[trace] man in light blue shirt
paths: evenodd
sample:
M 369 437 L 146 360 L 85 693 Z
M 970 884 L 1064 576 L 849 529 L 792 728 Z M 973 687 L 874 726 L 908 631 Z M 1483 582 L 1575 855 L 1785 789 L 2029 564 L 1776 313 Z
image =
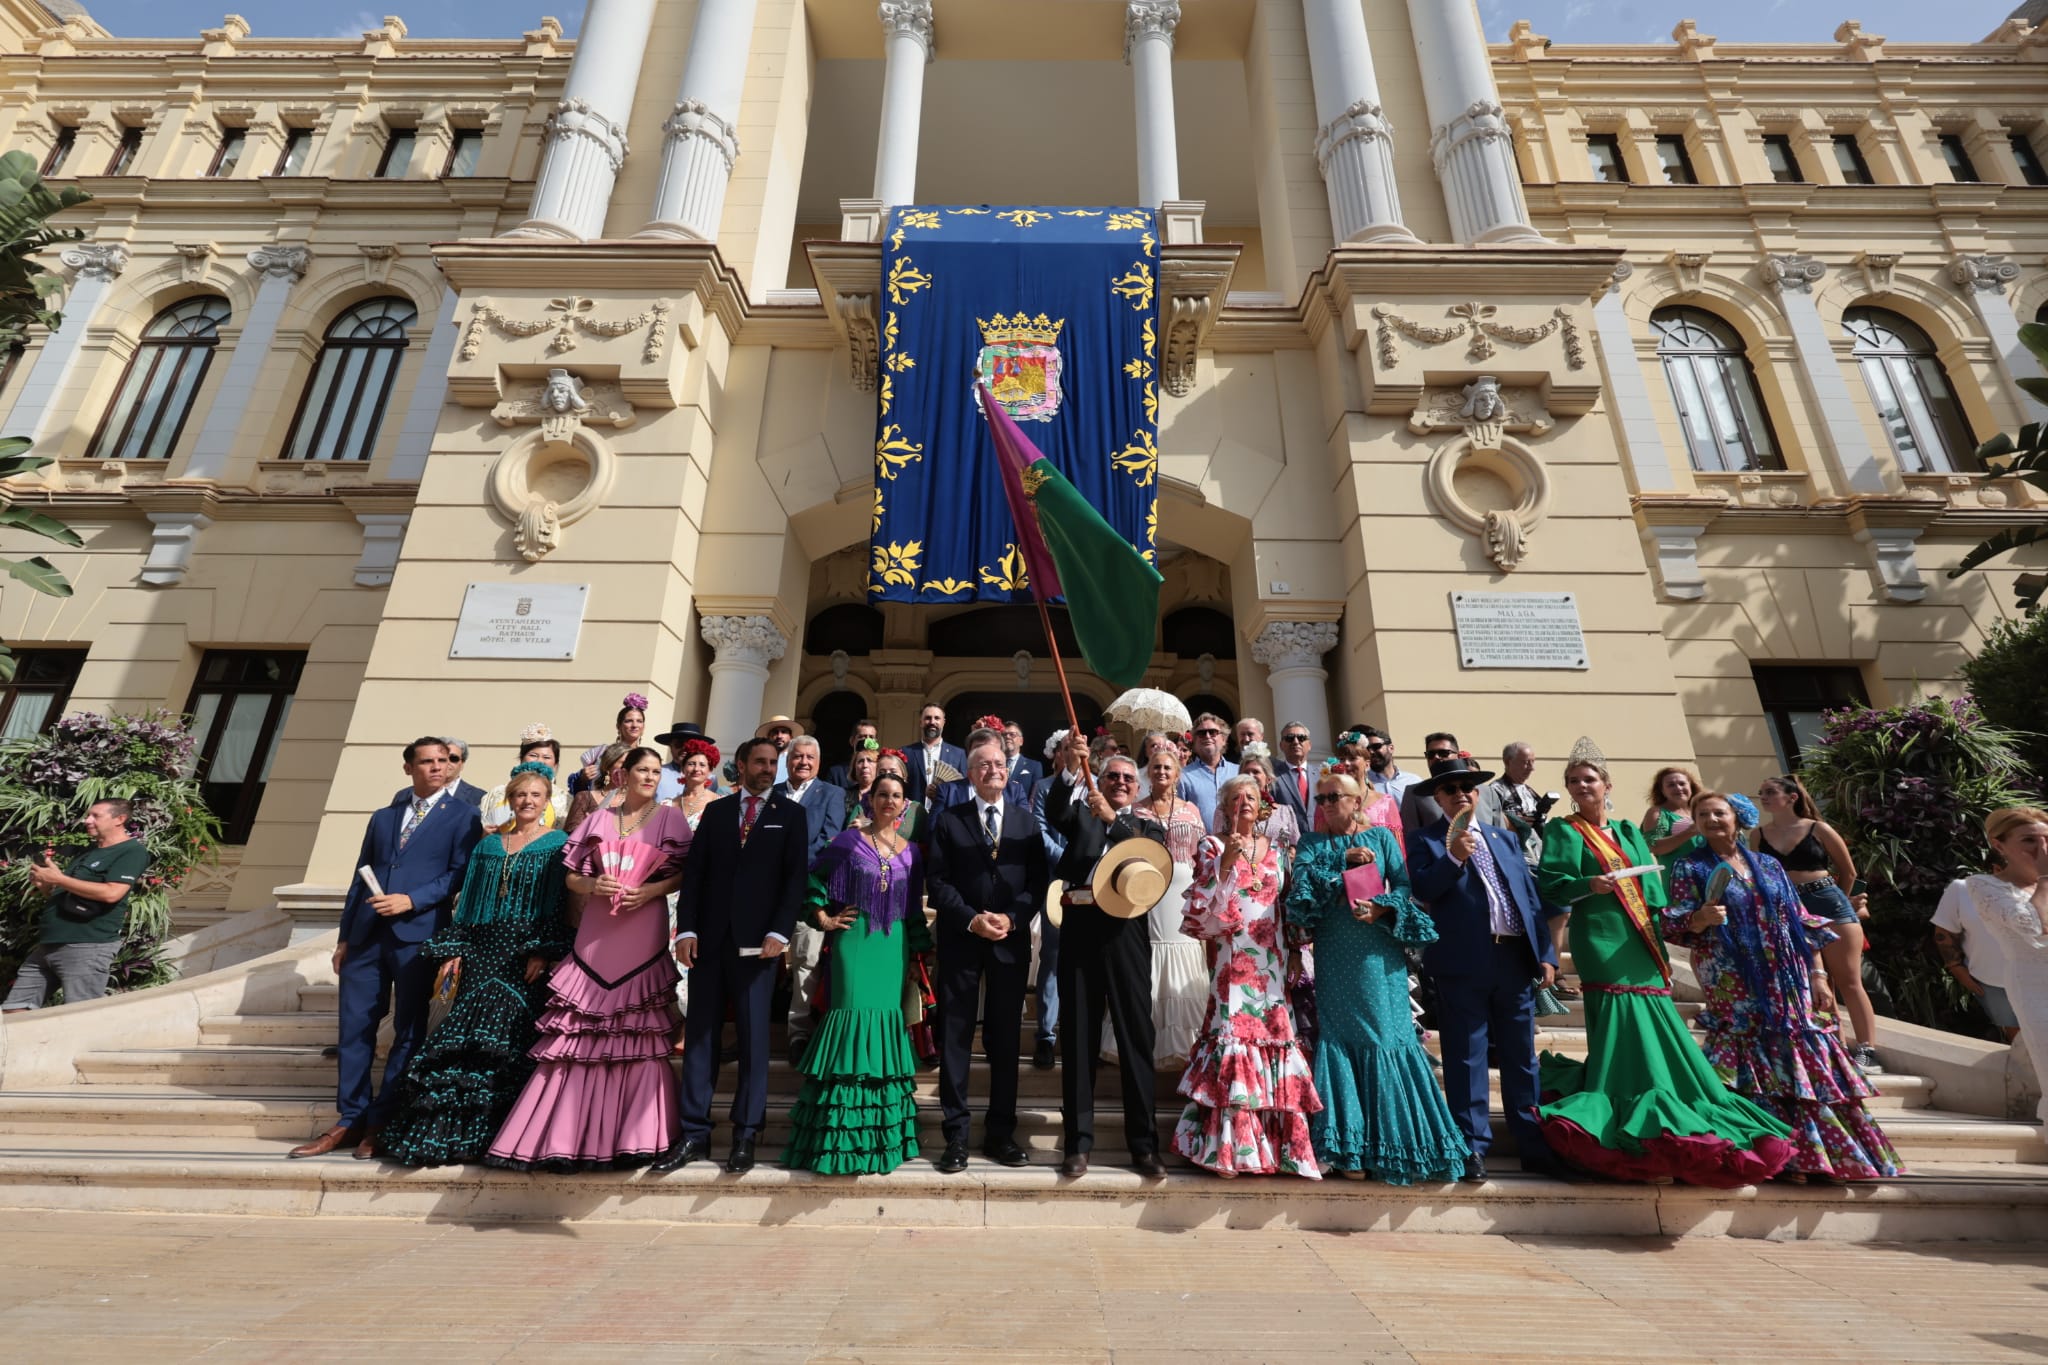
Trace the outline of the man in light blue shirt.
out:
M 1186 766 L 1182 784 L 1191 789 L 1190 796 L 1200 810 L 1205 831 L 1213 828 L 1217 801 L 1221 786 L 1237 775 L 1238 767 L 1222 756 L 1229 729 L 1228 723 L 1214 713 L 1205 713 L 1195 719 L 1192 735 L 1193 756 Z

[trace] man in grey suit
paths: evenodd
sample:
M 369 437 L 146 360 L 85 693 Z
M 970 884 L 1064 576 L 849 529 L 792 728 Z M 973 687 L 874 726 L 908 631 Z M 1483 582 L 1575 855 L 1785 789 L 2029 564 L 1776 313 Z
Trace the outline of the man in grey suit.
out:
M 815 737 L 806 735 L 793 738 L 785 754 L 789 778 L 775 786 L 775 792 L 799 803 L 805 810 L 809 835 L 807 861 L 814 862 L 825 847 L 845 829 L 847 818 L 845 789 L 820 780 L 821 750 Z M 791 992 L 788 1016 L 788 1044 L 791 1063 L 799 1061 L 814 1026 L 810 998 L 825 936 L 800 915 L 790 947 Z

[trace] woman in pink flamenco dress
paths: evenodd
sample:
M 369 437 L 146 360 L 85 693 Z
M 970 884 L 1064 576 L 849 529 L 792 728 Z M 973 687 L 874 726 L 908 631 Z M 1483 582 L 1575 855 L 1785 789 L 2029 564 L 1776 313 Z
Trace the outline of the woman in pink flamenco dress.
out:
M 540 1040 L 529 1054 L 538 1064 L 485 1158 L 493 1166 L 555 1171 L 632 1169 L 646 1164 L 671 1146 L 678 1138 L 676 1081 L 668 1060 L 674 1028 L 671 1009 L 680 972 L 670 954 L 666 896 L 677 887 L 692 831 L 684 811 L 657 801 L 662 755 L 644 746 L 626 755 L 623 799 L 617 808 L 594 810 L 573 833 L 564 851 L 570 889 L 585 898 L 573 949 L 549 976 L 549 1001 L 537 1020 Z M 636 886 L 607 867 L 604 853 L 627 851 L 651 871 Z
M 1218 945 L 1206 1023 L 1192 1050 L 1178 1091 L 1190 1101 L 1175 1128 L 1174 1149 L 1189 1160 L 1229 1178 L 1242 1174 L 1291 1174 L 1320 1179 L 1308 1115 L 1321 1110 L 1310 1062 L 1296 1034 L 1286 994 L 1286 950 L 1276 903 L 1281 887 L 1279 852 L 1257 828 L 1259 793 L 1255 778 L 1241 776 L 1226 782 L 1218 798 L 1217 827 L 1224 834 L 1205 838 L 1197 851 L 1194 885 L 1186 893 L 1183 932 Z

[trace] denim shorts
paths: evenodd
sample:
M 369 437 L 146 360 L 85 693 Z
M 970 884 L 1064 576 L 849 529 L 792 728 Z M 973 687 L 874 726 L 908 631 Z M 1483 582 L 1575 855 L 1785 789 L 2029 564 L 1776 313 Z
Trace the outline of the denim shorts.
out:
M 2003 1029 L 2019 1028 L 2019 1022 L 2004 988 L 1980 982 L 1983 994 L 1979 997 L 1979 1003 L 1994 1024 Z
M 1831 876 L 1815 881 L 1797 884 L 1801 899 L 1808 912 L 1835 924 L 1858 923 L 1858 916 L 1848 896 Z

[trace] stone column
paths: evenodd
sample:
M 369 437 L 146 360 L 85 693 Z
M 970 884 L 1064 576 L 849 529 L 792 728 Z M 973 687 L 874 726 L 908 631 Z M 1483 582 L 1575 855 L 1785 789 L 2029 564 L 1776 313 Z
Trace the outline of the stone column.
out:
M 79 244 L 62 250 L 59 261 L 77 273 L 64 302 L 62 324 L 46 338 L 42 351 L 24 381 L 8 421 L 8 431 L 29 436 L 41 448 L 57 426 L 57 397 L 66 383 L 87 329 L 112 282 L 124 271 L 130 259 L 128 249 L 118 244 Z M 41 453 L 58 454 L 63 452 L 45 449 Z
M 628 151 L 626 132 L 657 0 L 591 0 L 561 98 L 547 124 L 544 154 L 528 219 L 508 235 L 582 240 L 601 236 L 614 184 Z
M 1633 274 L 1633 267 L 1626 260 L 1617 264 L 1611 285 L 1594 307 L 1594 316 L 1601 360 L 1609 394 L 1620 422 L 1623 444 L 1639 492 L 1673 491 L 1676 484 L 1651 401 L 1644 366 L 1639 359 L 1622 297 L 1622 283 Z
M 1320 659 L 1338 644 L 1339 627 L 1335 621 L 1274 621 L 1269 622 L 1251 642 L 1254 661 L 1266 666 L 1273 699 L 1273 713 L 1269 721 L 1269 733 L 1277 738 L 1283 726 L 1298 723 L 1308 727 L 1311 737 L 1311 757 L 1318 761 L 1330 752 L 1332 739 L 1326 672 Z
M 914 203 L 924 72 L 933 55 L 933 13 L 931 0 L 882 0 L 878 12 L 884 32 L 886 57 L 883 100 L 874 183 L 874 196 L 886 208 Z
M 1336 242 L 1413 242 L 1418 239 L 1403 225 L 1392 163 L 1392 129 L 1383 112 L 1362 8 L 1356 0 L 1303 0 L 1318 129 L 1315 150 L 1327 189 Z
M 208 412 L 182 478 L 220 479 L 232 458 L 237 433 L 258 385 L 292 286 L 306 274 L 312 256 L 309 247 L 294 245 L 270 245 L 248 252 L 247 262 L 260 276 L 259 286 Z
M 1815 430 L 1833 458 L 1845 492 L 1870 494 L 1888 492 L 1884 469 L 1872 447 L 1842 371 L 1842 366 L 1811 296 L 1812 286 L 1826 275 L 1825 265 L 1816 258 L 1790 254 L 1766 257 L 1762 273 L 1766 283 L 1776 295 L 1791 331 L 1802 374 L 1816 410 Z
M 1182 14 L 1178 0 L 1127 0 L 1125 60 L 1134 73 L 1140 206 L 1155 209 L 1166 201 L 1179 199 L 1176 130 L 1171 68 L 1174 31 Z
M 706 708 L 705 727 L 730 753 L 739 740 L 751 736 L 762 721 L 770 665 L 783 657 L 789 641 L 769 617 L 758 615 L 740 616 L 705 616 L 701 623 L 701 636 L 716 652 L 709 667 L 711 686 Z
M 2020 323 L 2006 295 L 2006 286 L 2019 278 L 2020 267 L 2000 255 L 1964 254 L 1950 264 L 1950 279 L 1967 297 L 1997 349 L 2001 374 L 2017 405 L 2020 424 L 2048 420 L 2048 407 L 2019 387 L 2018 377 L 2031 375 L 2038 366 L 2019 338 Z
M 1407 0 L 1432 132 L 1432 157 L 1445 195 L 1454 236 L 1461 243 L 1539 242 L 1544 240 L 1529 222 L 1506 117 L 1493 80 L 1489 56 L 1469 0 Z
M 727 186 L 738 155 L 737 126 L 756 11 L 756 0 L 700 0 L 673 112 L 664 125 L 665 140 L 662 173 L 656 197 L 654 218 L 636 236 L 710 242 L 716 237 Z

